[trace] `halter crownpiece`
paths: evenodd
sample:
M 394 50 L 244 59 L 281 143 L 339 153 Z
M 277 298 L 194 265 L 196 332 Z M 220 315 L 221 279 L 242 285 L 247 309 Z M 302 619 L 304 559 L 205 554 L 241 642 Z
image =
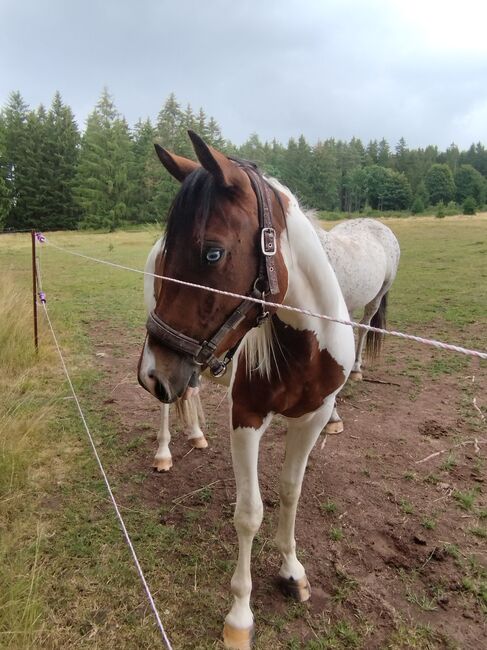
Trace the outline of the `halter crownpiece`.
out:
M 260 268 L 259 275 L 266 279 L 267 289 L 265 293 L 269 292 L 273 295 L 279 294 L 279 286 L 274 262 L 273 258 L 277 250 L 277 240 L 275 231 L 272 220 L 272 209 L 268 184 L 258 173 L 252 166 L 239 163 L 248 176 L 257 199 L 259 221 L 261 232 L 261 252 L 263 256 L 260 261 Z
M 191 356 L 197 365 L 209 367 L 213 376 L 220 377 L 225 373 L 226 369 L 239 345 L 240 341 L 226 353 L 225 358 L 221 362 L 214 354 L 218 346 L 229 332 L 236 329 L 246 317 L 251 308 L 255 307 L 255 303 L 250 300 L 243 300 L 217 331 L 210 340 L 199 341 L 176 330 L 163 321 L 154 311 L 150 312 L 146 325 L 147 332 L 160 343 L 174 350 Z M 257 200 L 258 215 L 260 231 L 260 243 L 259 272 L 249 297 L 265 299 L 266 294 L 276 295 L 280 292 L 274 258 L 277 251 L 277 238 L 272 219 L 272 211 L 269 186 L 252 165 L 241 161 L 232 161 L 240 166 L 248 176 Z M 257 317 L 255 326 L 260 326 L 268 317 L 270 313 L 262 307 L 262 311 Z

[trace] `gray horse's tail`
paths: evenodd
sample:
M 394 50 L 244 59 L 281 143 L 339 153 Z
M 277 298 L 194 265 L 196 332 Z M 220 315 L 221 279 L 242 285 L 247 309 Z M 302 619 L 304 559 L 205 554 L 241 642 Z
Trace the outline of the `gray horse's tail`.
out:
M 377 358 L 380 354 L 382 346 L 384 335 L 373 331 L 368 331 L 366 339 L 365 349 L 367 357 L 372 360 Z M 379 307 L 377 311 L 372 318 L 370 324 L 372 327 L 376 327 L 382 329 L 386 329 L 386 317 L 388 297 L 388 291 L 382 297 Z

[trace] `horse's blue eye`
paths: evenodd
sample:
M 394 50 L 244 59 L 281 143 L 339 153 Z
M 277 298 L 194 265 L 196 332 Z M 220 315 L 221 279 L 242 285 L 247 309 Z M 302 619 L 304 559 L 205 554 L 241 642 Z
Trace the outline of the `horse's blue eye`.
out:
M 223 255 L 223 251 L 221 249 L 217 248 L 211 248 L 206 251 L 205 256 L 206 261 L 211 264 L 211 263 L 219 262 Z

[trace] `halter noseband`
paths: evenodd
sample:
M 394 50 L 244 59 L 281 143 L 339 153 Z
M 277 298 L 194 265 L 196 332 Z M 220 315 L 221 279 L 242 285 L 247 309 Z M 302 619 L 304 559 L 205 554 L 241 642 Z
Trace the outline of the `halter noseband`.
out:
M 212 374 L 216 377 L 223 376 L 240 342 L 240 341 L 226 353 L 225 358 L 221 362 L 214 354 L 218 346 L 228 333 L 239 326 L 255 303 L 245 298 L 237 307 L 209 341 L 205 340 L 201 342 L 174 329 L 157 316 L 154 310 L 150 312 L 146 325 L 147 332 L 160 343 L 174 350 L 191 356 L 198 365 L 209 367 Z M 259 174 L 253 166 L 239 161 L 234 161 L 243 169 L 248 176 L 257 199 L 260 234 L 260 246 L 259 273 L 249 297 L 264 299 L 266 294 L 275 295 L 279 293 L 279 288 L 274 259 L 277 249 L 277 241 L 276 234 L 272 221 L 272 212 L 269 187 L 267 183 Z M 270 314 L 262 308 L 262 312 L 257 318 L 255 327 L 260 325 Z

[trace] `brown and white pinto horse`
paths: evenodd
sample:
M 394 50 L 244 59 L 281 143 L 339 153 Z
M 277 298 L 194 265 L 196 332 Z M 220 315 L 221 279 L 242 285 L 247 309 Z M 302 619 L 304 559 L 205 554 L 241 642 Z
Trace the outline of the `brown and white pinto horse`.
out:
M 262 522 L 263 508 L 259 487 L 257 465 L 260 439 L 276 413 L 287 419 L 286 449 L 280 484 L 280 510 L 276 541 L 282 560 L 279 576 L 284 589 L 300 600 L 308 600 L 310 589 L 303 565 L 297 560 L 294 533 L 297 504 L 308 456 L 332 412 L 335 397 L 349 375 L 354 362 L 354 337 L 350 327 L 278 308 L 267 312 L 253 303 L 162 280 L 157 302 L 147 321 L 147 334 L 138 368 L 139 382 L 162 402 L 169 403 L 184 395 L 194 373 L 208 366 L 215 376 L 223 372 L 222 356 L 234 350 L 229 390 L 231 446 L 237 493 L 234 521 L 239 543 L 238 561 L 231 583 L 234 600 L 224 624 L 224 641 L 227 648 L 250 648 L 253 625 L 250 597 L 252 584 L 250 566 L 252 541 Z M 157 148 L 162 164 L 182 185 L 169 214 L 164 251 L 164 276 L 249 296 L 264 296 L 273 302 L 305 308 L 344 320 L 349 316 L 334 272 L 311 222 L 304 216 L 291 192 L 276 182 L 265 180 L 252 165 L 234 161 L 204 143 L 195 133 L 189 132 L 199 164 Z

